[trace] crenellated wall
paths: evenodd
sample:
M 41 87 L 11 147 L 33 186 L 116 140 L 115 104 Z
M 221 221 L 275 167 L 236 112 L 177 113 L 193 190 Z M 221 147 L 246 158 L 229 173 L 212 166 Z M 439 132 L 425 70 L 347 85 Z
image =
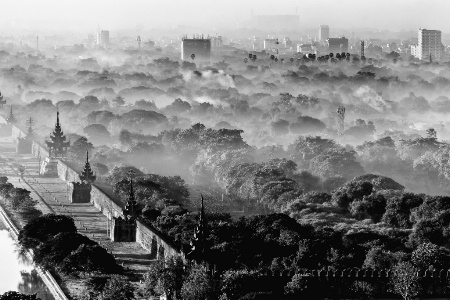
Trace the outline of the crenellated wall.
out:
M 304 270 L 297 272 L 305 277 L 308 290 L 304 296 L 309 299 L 339 298 L 350 299 L 355 299 L 355 295 L 351 291 L 357 287 L 370 289 L 374 299 L 381 299 L 398 298 L 391 291 L 391 280 L 392 272 L 389 270 L 355 269 L 351 269 L 331 271 L 323 270 Z M 418 274 L 423 288 L 423 295 L 419 295 L 418 299 L 447 299 L 450 292 L 450 288 L 448 284 L 450 277 L 450 270 L 439 270 L 431 271 L 427 270 Z M 267 271 L 259 277 L 258 285 L 263 286 L 277 286 L 281 289 L 290 281 L 295 272 L 291 271 L 275 272 Z
M 183 253 L 171 243 L 169 239 L 165 237 L 155 229 L 137 220 L 136 237 L 136 241 L 145 249 L 155 255 L 155 257 L 161 258 L 170 255 L 184 257 Z M 108 195 L 106 188 L 99 185 L 93 184 L 91 190 L 91 203 L 109 219 L 123 217 L 122 203 L 117 199 Z M 76 182 L 80 181 L 78 172 L 66 162 L 58 159 L 57 169 L 59 178 L 67 183 Z M 36 157 L 40 156 L 43 161 L 48 156 L 49 152 L 47 147 L 34 140 L 33 139 L 32 148 L 32 155 Z M 13 124 L 11 134 L 13 137 L 26 136 L 25 132 Z

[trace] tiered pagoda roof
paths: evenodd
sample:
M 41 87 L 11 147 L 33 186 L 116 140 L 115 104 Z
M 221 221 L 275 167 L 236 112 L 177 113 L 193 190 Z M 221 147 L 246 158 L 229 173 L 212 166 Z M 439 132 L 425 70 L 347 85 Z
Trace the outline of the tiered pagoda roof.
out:
M 195 260 L 199 262 L 205 260 L 206 258 L 207 247 L 206 244 L 207 228 L 205 216 L 203 195 L 201 195 L 201 208 L 199 220 L 196 228 L 194 233 L 194 237 L 191 243 L 191 250 L 188 254 L 188 257 Z
M 130 175 L 129 182 L 129 186 L 130 188 L 127 202 L 123 210 L 123 212 L 126 218 L 136 218 L 138 211 L 137 203 L 135 199 L 134 191 L 133 186 L 133 180 L 131 176 Z
M 96 180 L 96 176 L 92 170 L 89 161 L 88 151 L 86 151 L 86 161 L 83 170 L 79 176 L 81 181 L 85 181 L 91 183 L 92 183 Z
M 13 124 L 17 122 L 17 121 L 13 113 L 13 109 L 11 104 L 10 106 L 10 112 L 6 120 L 8 124 Z
M 49 148 L 50 152 L 50 156 L 52 155 L 55 157 L 61 157 L 65 156 L 68 147 L 70 147 L 70 141 L 66 141 L 66 137 L 63 132 L 60 125 L 59 118 L 59 112 L 57 112 L 57 121 L 55 126 L 55 130 L 50 135 L 50 137 L 51 141 L 46 141 L 47 147 Z

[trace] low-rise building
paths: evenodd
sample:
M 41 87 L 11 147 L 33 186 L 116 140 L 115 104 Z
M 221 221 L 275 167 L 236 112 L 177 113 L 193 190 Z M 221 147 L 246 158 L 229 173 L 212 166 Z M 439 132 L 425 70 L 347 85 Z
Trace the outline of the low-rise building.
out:
M 339 37 L 341 38 L 328 38 L 327 41 L 328 51 L 331 53 L 340 53 L 345 52 L 347 53 L 349 48 L 348 39 L 344 37 Z
M 314 50 L 312 44 L 297 44 L 297 51 L 298 53 L 307 54 L 314 53 Z

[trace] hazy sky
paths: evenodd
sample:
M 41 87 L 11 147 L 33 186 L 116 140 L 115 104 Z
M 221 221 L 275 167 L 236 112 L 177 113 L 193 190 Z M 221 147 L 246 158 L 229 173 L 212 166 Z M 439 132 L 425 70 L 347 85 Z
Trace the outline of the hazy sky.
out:
M 315 27 L 321 24 L 329 24 L 331 28 L 355 28 L 360 27 L 369 28 L 390 29 L 394 31 L 407 30 L 415 30 L 420 27 L 442 30 L 445 34 L 450 32 L 450 22 L 448 22 L 448 13 L 450 9 L 450 1 L 444 0 L 275 0 L 120 0 L 0 0 L 0 8 L 1 14 L 0 23 L 2 31 L 16 29 L 57 30 L 61 29 L 78 30 L 83 32 L 96 30 L 98 24 L 105 29 L 115 30 L 125 28 L 134 28 L 138 25 L 145 29 L 182 25 L 204 26 L 211 31 L 223 27 L 235 27 L 250 20 L 252 14 L 295 14 L 296 8 L 300 17 L 302 27 Z

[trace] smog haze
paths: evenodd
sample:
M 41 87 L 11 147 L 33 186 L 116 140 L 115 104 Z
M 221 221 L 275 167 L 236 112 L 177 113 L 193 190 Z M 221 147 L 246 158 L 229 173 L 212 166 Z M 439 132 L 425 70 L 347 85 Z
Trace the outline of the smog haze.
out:
M 298 14 L 300 18 L 300 27 L 314 28 L 319 24 L 331 24 L 336 28 L 374 28 L 394 31 L 415 30 L 420 27 L 429 28 L 439 28 L 444 31 L 450 31 L 450 26 L 447 22 L 447 13 L 450 9 L 450 2 L 443 0 L 420 1 L 414 0 L 339 0 L 335 1 L 319 0 L 307 0 L 303 1 L 287 0 L 275 1 L 201 0 L 187 1 L 181 0 L 151 1 L 139 0 L 101 0 L 91 1 L 87 0 L 73 1 L 47 0 L 35 1 L 29 0 L 5 1 L 1 8 L 2 12 L 0 33 L 6 34 L 22 30 L 31 31 L 61 31 L 66 30 L 84 33 L 100 26 L 111 30 L 128 29 L 138 29 L 143 30 L 175 28 L 179 26 L 193 26 L 216 31 L 223 29 L 237 29 L 241 27 L 251 27 L 252 15 L 267 15 L 278 14 L 283 15 Z

